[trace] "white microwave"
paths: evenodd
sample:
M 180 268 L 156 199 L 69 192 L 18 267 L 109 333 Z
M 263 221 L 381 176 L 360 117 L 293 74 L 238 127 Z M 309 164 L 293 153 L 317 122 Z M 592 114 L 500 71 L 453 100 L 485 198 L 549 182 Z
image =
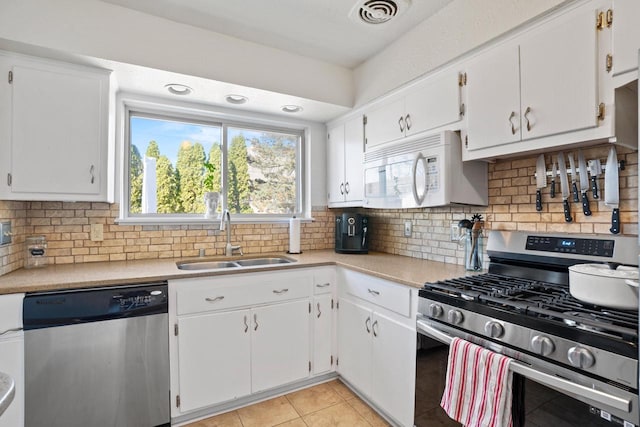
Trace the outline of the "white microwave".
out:
M 365 153 L 364 170 L 365 190 L 364 207 L 390 209 L 443 206 L 451 204 L 488 205 L 488 170 L 486 162 L 476 161 L 462 162 L 461 154 L 462 150 L 459 134 L 452 131 L 444 131 L 410 142 L 399 142 Z

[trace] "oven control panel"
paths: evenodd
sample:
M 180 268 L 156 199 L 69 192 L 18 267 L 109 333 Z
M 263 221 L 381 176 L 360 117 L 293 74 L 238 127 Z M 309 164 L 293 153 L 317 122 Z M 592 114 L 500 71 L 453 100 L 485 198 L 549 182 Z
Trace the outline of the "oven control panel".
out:
M 563 237 L 549 236 L 542 236 L 528 235 L 526 242 L 526 250 L 531 250 L 549 252 L 605 257 L 609 258 L 613 257 L 614 247 L 615 240 L 606 239 L 584 238 Z

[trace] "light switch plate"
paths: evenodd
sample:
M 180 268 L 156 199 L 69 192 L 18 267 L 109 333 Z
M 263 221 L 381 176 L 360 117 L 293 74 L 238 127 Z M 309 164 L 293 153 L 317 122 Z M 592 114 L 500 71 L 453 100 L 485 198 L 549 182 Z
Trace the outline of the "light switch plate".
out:
M 451 238 L 450 236 L 451 241 L 456 242 L 458 242 L 460 239 L 460 228 L 457 223 L 452 223 L 451 226 Z
M 102 241 L 104 240 L 103 233 L 103 224 L 91 224 L 91 230 L 90 237 L 91 241 Z
M 410 221 L 405 221 L 404 226 L 404 236 L 407 237 L 411 237 L 412 233 L 412 222 Z
M 12 242 L 12 238 L 11 221 L 4 221 L 0 223 L 0 245 L 4 245 L 9 244 Z

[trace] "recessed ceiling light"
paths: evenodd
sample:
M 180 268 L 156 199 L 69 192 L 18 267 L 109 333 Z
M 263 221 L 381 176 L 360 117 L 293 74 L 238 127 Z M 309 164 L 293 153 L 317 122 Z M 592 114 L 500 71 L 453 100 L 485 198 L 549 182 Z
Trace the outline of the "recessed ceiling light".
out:
M 226 101 L 232 104 L 236 104 L 237 105 L 246 103 L 248 100 L 248 98 L 242 95 L 232 94 L 226 96 Z
M 281 108 L 283 112 L 290 113 L 297 113 L 303 111 L 303 109 L 301 106 L 295 105 L 285 105 Z
M 185 85 L 173 83 L 165 85 L 165 86 L 170 93 L 177 95 L 187 95 L 193 92 L 193 89 Z

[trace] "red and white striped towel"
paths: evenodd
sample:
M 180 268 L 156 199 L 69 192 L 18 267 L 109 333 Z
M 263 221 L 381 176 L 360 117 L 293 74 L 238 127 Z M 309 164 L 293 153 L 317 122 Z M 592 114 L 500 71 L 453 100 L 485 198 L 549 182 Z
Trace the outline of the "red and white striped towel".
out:
M 513 376 L 509 369 L 511 359 L 461 339 L 455 337 L 450 346 L 445 388 L 440 405 L 450 417 L 468 427 L 512 427 L 512 382 Z

